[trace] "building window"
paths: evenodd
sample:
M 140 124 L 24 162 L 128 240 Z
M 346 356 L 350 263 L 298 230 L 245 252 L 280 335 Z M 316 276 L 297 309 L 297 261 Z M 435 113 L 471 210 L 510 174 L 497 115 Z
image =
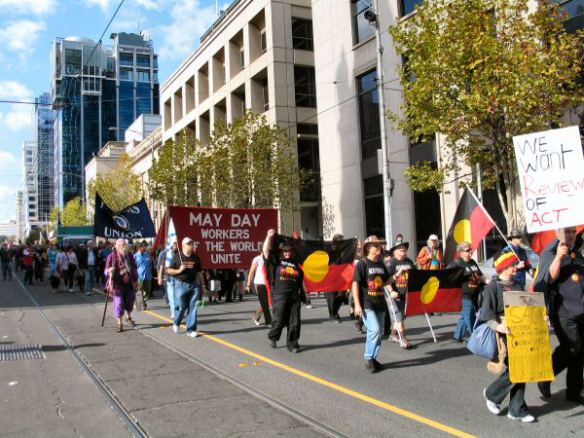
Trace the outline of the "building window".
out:
M 136 73 L 136 78 L 137 82 L 150 82 L 150 72 L 148 71 L 144 71 L 138 70 Z
M 265 29 L 260 32 L 260 45 L 262 53 L 266 53 L 267 49 L 267 37 Z
M 119 55 L 119 65 L 132 66 L 134 65 L 133 53 L 128 53 L 120 52 Z
M 240 57 L 240 68 L 243 70 L 245 67 L 245 52 L 244 48 L 241 48 L 239 53 Z
M 401 8 L 400 13 L 401 11 L 401 16 L 404 16 L 414 12 L 415 8 L 416 5 L 420 4 L 424 0 L 401 0 Z
M 264 112 L 269 110 L 269 105 L 270 107 L 269 101 L 269 97 L 268 82 L 267 78 L 262 81 L 262 89 L 264 104 Z
M 363 179 L 365 211 L 365 215 L 366 235 L 373 235 L 384 236 L 385 232 L 384 227 L 384 212 L 383 189 L 383 180 L 381 175 Z
M 292 36 L 293 48 L 299 50 L 313 51 L 313 34 L 312 21 L 304 19 L 296 18 L 292 18 Z
M 320 201 L 320 174 L 319 151 L 319 146 L 318 139 L 314 138 L 299 138 L 297 142 L 298 154 L 298 160 L 299 168 L 309 172 L 312 177 L 309 183 L 302 187 L 302 190 L 300 196 L 301 201 L 308 202 Z
M 136 64 L 138 67 L 142 67 L 149 68 L 150 66 L 150 56 L 147 54 L 137 54 L 136 57 Z
M 133 81 L 133 71 L 132 69 L 124 68 L 120 68 L 119 73 L 119 78 L 120 80 L 124 80 Z
M 294 67 L 295 91 L 295 99 L 297 107 L 301 107 L 316 108 L 316 96 L 315 75 L 315 71 L 313 67 L 297 66 L 296 64 Z
M 377 74 L 376 69 L 357 78 L 359 115 L 360 121 L 361 145 L 361 150 L 362 160 L 375 157 L 377 154 L 377 150 L 381 148 L 380 126 L 379 103 L 378 95 Z
M 66 48 L 65 51 L 65 74 L 69 75 L 73 75 L 81 73 L 81 51 L 76 49 L 72 49 Z
M 372 0 L 353 0 L 351 4 L 353 20 L 353 35 L 354 43 L 357 44 L 366 40 L 367 40 L 373 36 L 375 32 L 375 27 L 366 20 L 364 16 L 365 12 L 366 11 L 372 8 Z
M 575 32 L 579 30 L 584 28 L 584 0 L 554 0 L 561 4 L 561 9 L 566 12 L 568 16 L 565 22 L 565 27 L 568 32 Z

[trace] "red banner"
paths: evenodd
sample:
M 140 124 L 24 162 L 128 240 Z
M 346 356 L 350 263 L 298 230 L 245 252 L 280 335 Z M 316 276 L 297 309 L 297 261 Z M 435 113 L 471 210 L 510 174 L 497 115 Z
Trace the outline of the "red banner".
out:
M 254 257 L 260 254 L 268 229 L 278 229 L 278 213 L 276 209 L 226 209 L 195 207 L 168 207 L 169 219 L 173 222 L 179 243 L 185 237 L 190 237 L 194 242 L 196 254 L 200 257 L 203 269 L 214 269 L 233 268 L 240 269 L 249 268 Z

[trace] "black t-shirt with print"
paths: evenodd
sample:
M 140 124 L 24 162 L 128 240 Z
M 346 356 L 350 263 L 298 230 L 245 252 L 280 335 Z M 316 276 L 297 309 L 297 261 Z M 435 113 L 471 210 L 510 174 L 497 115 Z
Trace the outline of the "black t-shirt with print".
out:
M 270 278 L 273 289 L 273 296 L 277 299 L 291 298 L 295 299 L 299 299 L 301 294 L 304 274 L 302 270 L 294 259 L 282 260 L 276 257 L 271 257 L 268 261 L 270 274 Z
M 562 259 L 559 276 L 556 282 L 558 291 L 556 304 L 559 316 L 568 317 L 580 317 L 584 315 L 584 254 L 580 251 L 572 251 L 570 255 Z
M 197 280 L 197 275 L 201 270 L 201 262 L 199 257 L 193 252 L 189 257 L 181 253 L 180 257 L 178 252 L 174 253 L 174 254 L 169 267 L 173 269 L 180 269 L 181 264 L 185 264 L 185 269 L 181 273 L 174 276 L 174 278 L 184 282 L 193 283 Z
M 384 286 L 389 278 L 387 269 L 384 263 L 380 261 L 372 261 L 366 258 L 358 262 L 355 270 L 354 281 L 359 284 L 362 294 L 364 308 L 376 311 L 385 311 Z
M 469 299 L 476 301 L 479 293 L 482 288 L 480 283 L 480 279 L 483 274 L 476 262 L 471 258 L 467 263 L 461 259 L 456 259 L 448 265 L 448 268 L 464 267 L 462 287 L 462 293 L 463 299 Z
M 398 272 L 401 267 L 402 271 L 401 273 L 395 280 L 394 284 L 394 289 L 404 298 L 408 290 L 408 286 L 409 270 L 416 269 L 414 262 L 410 259 L 406 257 L 401 261 L 394 258 L 390 260 L 387 266 L 388 268 L 389 275 L 392 276 Z

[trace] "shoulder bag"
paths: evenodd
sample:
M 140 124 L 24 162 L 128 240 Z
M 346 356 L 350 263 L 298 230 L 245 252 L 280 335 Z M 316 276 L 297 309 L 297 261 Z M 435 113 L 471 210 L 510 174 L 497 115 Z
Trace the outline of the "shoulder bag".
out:
M 479 309 L 473 329 L 473 331 L 467 343 L 467 347 L 469 351 L 478 356 L 491 360 L 497 357 L 498 353 L 496 334 L 485 322 L 480 322 L 480 311 Z

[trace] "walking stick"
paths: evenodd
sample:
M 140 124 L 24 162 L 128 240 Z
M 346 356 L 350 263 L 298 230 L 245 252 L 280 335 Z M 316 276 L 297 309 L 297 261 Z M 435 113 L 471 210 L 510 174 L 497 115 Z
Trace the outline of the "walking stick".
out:
M 385 287 L 384 290 L 386 296 L 390 303 L 389 308 L 393 316 L 393 322 L 397 325 L 395 309 L 394 308 L 394 301 L 391 297 L 389 288 Z M 403 346 L 403 341 L 402 336 L 400 330 L 395 330 L 397 331 L 400 344 L 400 346 Z
M 102 319 L 101 326 L 104 327 L 104 325 L 107 309 L 109 299 L 110 289 L 109 287 L 106 287 L 106 295 L 104 309 Z

